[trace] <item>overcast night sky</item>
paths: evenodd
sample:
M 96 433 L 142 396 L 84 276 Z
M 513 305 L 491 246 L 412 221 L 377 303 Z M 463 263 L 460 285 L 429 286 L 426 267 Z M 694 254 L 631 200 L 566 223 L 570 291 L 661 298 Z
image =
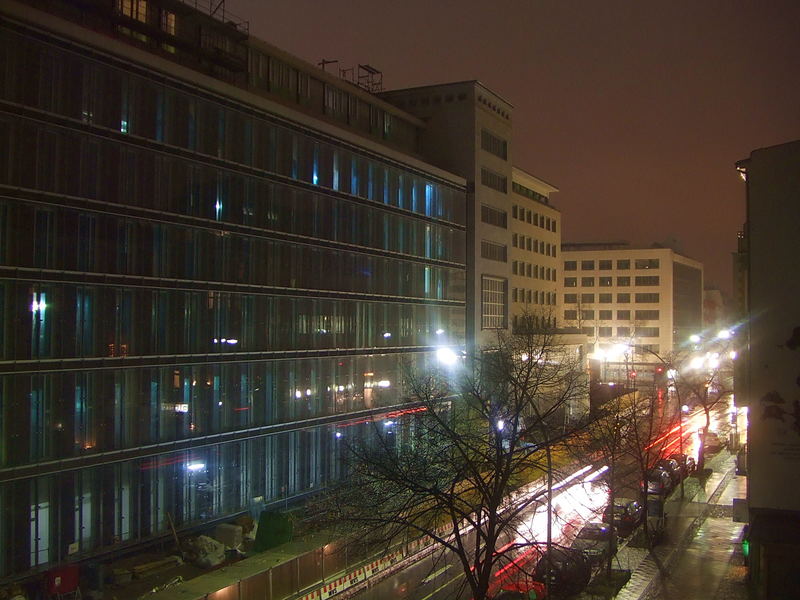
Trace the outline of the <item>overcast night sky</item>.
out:
M 343 67 L 365 62 L 383 71 L 385 89 L 477 79 L 514 105 L 512 159 L 515 164 L 561 189 L 552 199 L 563 214 L 563 241 L 627 240 L 641 245 L 675 238 L 682 252 L 705 263 L 707 285 L 731 291 L 731 252 L 736 248 L 736 233 L 743 225 L 745 189 L 733 166 L 754 149 L 800 138 L 800 0 L 745 2 L 740 0 L 612 1 L 539 0 L 517 1 L 406 1 L 227 0 L 227 10 L 250 22 L 250 33 L 315 64 L 321 59 L 338 59 Z

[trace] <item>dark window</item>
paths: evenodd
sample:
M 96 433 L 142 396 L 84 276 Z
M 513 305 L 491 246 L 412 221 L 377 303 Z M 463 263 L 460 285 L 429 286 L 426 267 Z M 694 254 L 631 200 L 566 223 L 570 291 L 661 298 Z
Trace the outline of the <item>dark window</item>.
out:
M 482 149 L 503 159 L 507 159 L 507 141 L 494 135 L 486 130 L 482 130 L 481 135 L 481 145 Z
M 588 310 L 581 310 L 581 319 L 584 320 L 593 320 L 595 315 L 595 311 L 590 309 L 586 309 Z
M 599 313 L 599 319 L 602 320 L 611 320 L 613 317 L 613 311 L 611 310 L 600 310 Z
M 609 293 L 603 293 L 599 294 L 599 302 L 602 303 L 611 303 L 612 301 L 613 295 Z
M 487 259 L 502 262 L 507 262 L 507 249 L 505 245 L 498 244 L 483 240 L 481 243 L 481 257 Z
M 573 277 L 565 277 L 564 280 L 564 286 L 567 287 L 576 287 L 577 285 L 577 278 Z
M 582 277 L 581 280 L 581 285 L 585 287 L 593 287 L 594 285 L 594 278 L 592 277 Z
M 621 276 L 617 277 L 617 286 L 622 287 L 626 287 L 630 286 L 630 277 L 628 276 Z
M 622 337 L 629 337 L 630 335 L 630 328 L 628 327 L 618 327 L 617 330 L 617 336 Z
M 640 337 L 659 337 L 659 327 L 637 327 L 636 330 L 636 335 Z
M 635 296 L 635 303 L 656 303 L 660 302 L 658 293 L 636 293 Z
M 594 270 L 595 266 L 595 264 L 594 260 L 582 260 L 581 263 L 581 269 L 584 270 Z
M 564 319 L 569 320 L 576 320 L 577 318 L 577 311 L 575 310 L 565 310 L 564 313 Z
M 626 270 L 630 269 L 630 260 L 628 259 L 621 259 L 617 260 L 617 269 L 620 270 Z
M 612 261 L 610 260 L 600 260 L 598 263 L 599 270 L 608 270 L 612 269 Z
M 601 337 L 612 337 L 612 327 L 599 327 L 598 330 L 598 336 Z
M 659 319 L 659 310 L 635 310 L 635 318 L 638 320 L 655 320 Z
M 656 286 L 660 285 L 660 280 L 659 276 L 635 276 L 635 285 L 640 286 Z
M 576 304 L 577 302 L 577 294 L 573 293 L 568 293 L 570 294 L 564 294 L 564 303 L 567 304 Z
M 620 303 L 630 303 L 631 299 L 629 293 L 618 293 L 617 296 L 617 302 Z
M 590 326 L 586 327 L 586 326 L 581 328 L 581 333 L 588 336 L 593 337 L 594 335 L 594 327 Z
M 599 286 L 602 287 L 608 287 L 612 286 L 612 282 L 613 278 L 611 277 L 600 277 L 598 278 L 599 282 Z
M 481 205 L 481 218 L 482 222 L 502 228 L 507 228 L 507 214 L 506 212 L 487 205 Z
M 659 268 L 659 259 L 635 259 L 634 267 L 637 269 L 655 269 Z
M 617 313 L 617 319 L 620 320 L 630 320 L 631 314 L 630 310 L 618 310 Z
M 581 302 L 584 303 L 593 303 L 594 301 L 594 294 L 590 293 L 585 293 L 581 294 Z
M 486 186 L 504 193 L 507 192 L 507 179 L 506 177 L 485 168 L 481 168 L 481 183 Z

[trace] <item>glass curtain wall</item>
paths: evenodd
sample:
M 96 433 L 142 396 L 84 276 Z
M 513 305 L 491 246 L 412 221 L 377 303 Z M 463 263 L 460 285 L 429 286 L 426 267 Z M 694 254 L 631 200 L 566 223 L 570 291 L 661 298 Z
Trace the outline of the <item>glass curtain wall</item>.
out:
M 367 414 L 387 409 L 400 427 L 404 400 L 400 362 L 423 365 L 438 342 L 464 343 L 465 189 L 423 171 L 280 120 L 256 108 L 191 88 L 181 82 L 5 22 L 0 37 L 0 208 L 0 578 L 52 567 L 57 563 L 140 543 L 168 533 L 168 514 L 180 528 L 224 518 L 263 505 L 300 499 L 342 475 L 341 445 L 348 436 L 368 434 Z

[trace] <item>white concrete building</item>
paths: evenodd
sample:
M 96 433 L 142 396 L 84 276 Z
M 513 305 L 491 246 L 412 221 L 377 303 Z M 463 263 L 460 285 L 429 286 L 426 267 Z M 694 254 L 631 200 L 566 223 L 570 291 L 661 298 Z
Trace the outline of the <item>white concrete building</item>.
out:
M 550 203 L 550 194 L 559 191 L 555 187 L 514 166 L 513 172 L 511 218 L 510 222 L 511 236 L 511 305 L 512 325 L 516 327 L 524 324 L 527 317 L 532 317 L 531 325 L 556 325 L 559 311 L 558 276 L 560 270 L 561 212 Z
M 624 243 L 580 243 L 562 244 L 563 276 L 561 280 L 561 325 L 577 327 L 586 334 L 596 356 L 608 355 L 623 345 L 634 347 L 635 356 L 627 357 L 635 362 L 656 360 L 651 352 L 664 356 L 691 335 L 702 330 L 703 266 L 699 262 L 679 254 L 668 248 L 636 248 Z

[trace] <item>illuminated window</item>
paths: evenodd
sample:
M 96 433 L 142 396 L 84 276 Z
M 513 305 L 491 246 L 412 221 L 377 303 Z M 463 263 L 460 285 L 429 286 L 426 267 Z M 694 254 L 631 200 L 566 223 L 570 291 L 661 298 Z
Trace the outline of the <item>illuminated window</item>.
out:
M 117 0 L 117 9 L 119 13 L 132 19 L 142 22 L 147 22 L 147 0 Z
M 507 323 L 506 319 L 507 287 L 505 279 L 483 276 L 482 279 L 482 312 L 482 329 L 492 329 L 505 328 Z
M 161 12 L 160 27 L 162 31 L 171 36 L 176 36 L 176 17 L 175 13 L 162 9 Z M 176 48 L 172 44 L 162 43 L 161 47 L 165 50 L 171 53 L 176 53 Z

